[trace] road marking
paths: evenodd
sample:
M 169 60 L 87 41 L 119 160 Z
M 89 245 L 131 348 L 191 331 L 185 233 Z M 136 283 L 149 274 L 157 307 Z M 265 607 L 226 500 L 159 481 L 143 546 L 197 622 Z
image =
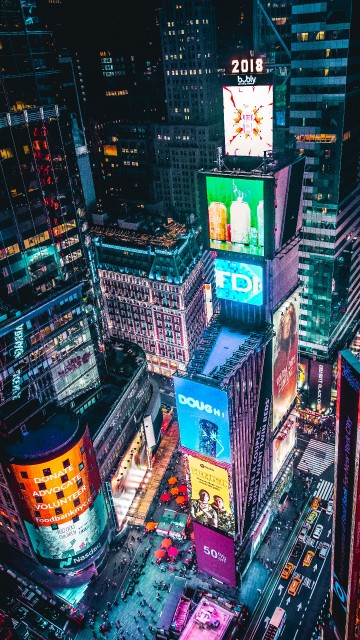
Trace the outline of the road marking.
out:
M 279 594 L 280 596 L 284 588 L 284 586 L 280 584 L 278 586 Z
M 334 489 L 334 483 L 329 481 L 324 480 L 320 480 L 320 481 L 313 495 L 319 497 L 323 500 L 328 502 L 332 497 L 333 499 Z
M 330 466 L 334 463 L 335 453 L 335 446 L 332 444 L 326 443 L 313 439 L 311 439 L 304 452 L 298 464 L 298 469 L 310 474 L 319 476 Z
M 302 608 L 302 603 L 300 602 L 297 606 L 297 611 L 300 611 Z
M 289 596 L 286 601 L 286 605 L 287 605 L 291 602 L 291 598 Z
M 330 528 L 327 534 L 327 538 L 331 535 L 332 531 Z

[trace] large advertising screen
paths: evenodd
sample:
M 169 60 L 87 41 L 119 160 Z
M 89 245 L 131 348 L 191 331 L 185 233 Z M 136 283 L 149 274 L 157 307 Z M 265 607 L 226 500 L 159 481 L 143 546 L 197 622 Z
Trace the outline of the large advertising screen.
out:
M 210 248 L 256 256 L 264 257 L 264 182 L 262 178 L 251 179 L 240 177 L 225 177 L 218 175 L 216 176 L 206 176 L 206 186 Z
M 334 521 L 335 525 L 334 538 L 332 589 L 332 614 L 341 637 L 345 637 L 345 630 L 350 566 L 354 559 L 351 555 L 353 518 L 353 510 L 358 498 L 354 493 L 355 476 L 359 446 L 359 436 L 360 362 L 348 351 L 342 351 L 339 356 L 338 373 L 337 406 L 336 415 L 337 421 L 336 432 L 337 454 L 337 462 L 335 472 L 335 508 Z
M 244 303 L 257 306 L 261 306 L 264 302 L 263 297 L 263 269 L 261 266 L 220 259 L 215 259 L 214 263 L 215 269 L 216 294 L 218 298 Z
M 217 531 L 212 530 L 196 522 L 193 523 L 194 531 L 194 539 L 199 572 L 200 571 L 231 587 L 236 587 L 235 551 L 233 538 Z
M 190 510 L 192 518 L 201 524 L 218 528 L 232 534 L 235 532 L 235 527 L 234 518 L 231 510 L 229 492 L 229 480 L 227 470 L 215 465 L 189 455 L 188 460 L 190 474 L 191 488 L 191 495 Z
M 289 408 L 296 395 L 297 387 L 298 338 L 299 312 L 299 295 L 296 291 L 287 300 L 274 314 L 273 319 L 273 323 L 275 335 L 273 342 L 273 428 L 277 428 L 276 427 Z
M 22 499 L 20 504 L 25 524 L 37 557 L 47 566 L 69 567 L 82 561 L 80 558 L 92 547 L 97 544 L 106 527 L 107 520 L 105 503 L 101 490 L 101 481 L 91 441 L 87 429 L 82 438 L 72 448 L 61 455 L 35 464 L 14 464 L 10 466 L 18 491 Z
M 225 155 L 253 157 L 263 157 L 265 151 L 272 151 L 273 147 L 273 85 L 252 85 L 250 86 L 223 86 L 224 127 L 225 137 Z
M 223 462 L 230 462 L 230 443 L 229 430 L 228 401 L 226 392 L 214 387 L 210 387 L 204 384 L 180 377 L 174 377 L 174 384 L 181 443 L 184 447 Z
M 272 481 L 275 480 L 283 465 L 291 452 L 295 446 L 296 424 L 296 417 L 291 415 L 277 434 L 273 441 L 273 452 L 272 475 Z
M 330 407 L 332 376 L 332 366 L 329 364 L 320 362 L 314 359 L 310 364 L 309 389 L 309 405 L 312 411 L 323 413 L 326 413 Z

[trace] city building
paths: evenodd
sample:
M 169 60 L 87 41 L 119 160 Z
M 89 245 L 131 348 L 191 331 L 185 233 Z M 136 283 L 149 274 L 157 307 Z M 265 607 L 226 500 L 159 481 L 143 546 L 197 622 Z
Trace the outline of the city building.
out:
M 170 219 L 138 217 L 129 217 L 118 221 L 117 227 L 92 227 L 92 234 L 98 268 L 107 328 L 110 336 L 127 339 L 138 344 L 146 351 L 149 370 L 169 377 L 178 370 L 183 371 L 206 325 L 205 300 L 203 286 L 202 245 L 199 231 L 189 230 Z
M 197 181 L 197 171 L 202 168 L 211 167 L 217 158 L 217 151 L 222 142 L 221 105 L 221 90 L 218 82 L 217 65 L 215 13 L 212 0 L 200 0 L 196 3 L 186 0 L 180 4 L 175 0 L 165 0 L 159 16 L 167 111 L 167 124 L 153 124 L 154 152 L 154 182 L 156 199 L 163 204 L 163 213 L 185 222 L 194 222 L 200 216 L 200 200 Z
M 298 265 L 301 192 L 304 160 L 295 157 L 289 165 L 284 157 L 283 164 L 264 165 L 259 172 L 257 160 L 254 171 L 231 171 L 215 169 L 200 174 L 205 201 L 203 227 L 207 246 L 214 253 L 215 287 L 218 310 L 196 347 L 184 374 L 175 377 L 175 390 L 179 424 L 181 449 L 187 460 L 196 549 L 209 539 L 215 549 L 225 553 L 229 564 L 235 553 L 234 536 L 238 544 L 237 553 L 238 572 L 244 573 L 273 519 L 280 498 L 291 484 L 296 422 L 294 410 L 296 400 L 299 308 Z M 239 578 L 229 576 L 219 560 L 217 568 L 211 567 L 211 575 L 230 586 L 235 587 Z
M 360 484 L 359 464 L 360 456 L 359 418 L 360 414 L 360 361 L 349 350 L 340 351 L 338 362 L 336 428 L 335 482 L 331 583 L 330 596 L 330 610 L 335 623 L 337 632 L 336 636 L 342 640 L 355 640 L 360 638 Z

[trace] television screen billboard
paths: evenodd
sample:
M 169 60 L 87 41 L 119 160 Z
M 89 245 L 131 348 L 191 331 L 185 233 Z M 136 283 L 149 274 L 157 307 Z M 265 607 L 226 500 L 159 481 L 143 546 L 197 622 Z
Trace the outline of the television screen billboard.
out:
M 194 457 L 189 455 L 188 460 L 190 474 L 191 488 L 191 495 L 190 510 L 192 518 L 201 524 L 215 527 L 230 533 L 235 533 L 235 527 L 234 518 L 231 510 L 229 492 L 229 482 L 228 473 L 226 469 Z
M 215 387 L 210 387 L 202 383 L 179 377 L 174 377 L 174 384 L 181 443 L 186 448 L 216 459 L 223 462 L 230 462 L 230 446 L 228 404 L 227 393 Z
M 297 389 L 298 336 L 299 314 L 299 295 L 296 291 L 280 307 L 274 314 L 273 319 L 273 324 L 275 335 L 273 342 L 273 428 L 277 428 L 276 427 L 289 408 L 296 395 Z
M 277 434 L 273 441 L 273 452 L 272 475 L 272 481 L 275 480 L 283 465 L 291 452 L 295 446 L 296 422 L 295 416 L 290 415 L 288 419 Z
M 87 428 L 82 438 L 73 446 L 60 456 L 50 457 L 40 463 L 30 464 L 11 464 L 10 467 L 16 492 L 21 496 L 21 509 L 25 526 L 37 557 L 45 566 L 69 568 L 78 564 L 102 547 L 102 538 L 106 528 L 107 518 L 105 503 L 101 488 L 101 482 L 94 451 Z
M 210 249 L 241 253 L 256 256 L 264 256 L 264 181 L 260 178 L 226 177 L 219 175 L 206 175 L 206 187 Z
M 323 413 L 327 412 L 330 407 L 332 376 L 332 366 L 329 364 L 320 362 L 314 359 L 310 364 L 309 389 L 309 404 L 312 411 Z
M 218 298 L 258 306 L 262 306 L 264 301 L 263 294 L 263 268 L 258 265 L 249 264 L 221 259 L 215 259 L 214 263 L 215 269 L 215 274 L 216 294 Z
M 200 571 L 231 587 L 236 587 L 236 579 L 235 556 L 234 540 L 226 535 L 208 528 L 196 522 L 193 523 L 194 533 L 194 539 L 199 572 Z
M 341 637 L 345 637 L 346 616 L 348 608 L 347 598 L 354 551 L 353 525 L 358 526 L 353 520 L 356 512 L 354 507 L 358 501 L 358 496 L 354 495 L 354 489 L 358 463 L 359 447 L 358 441 L 360 400 L 360 361 L 348 351 L 341 351 L 339 355 L 336 417 L 337 421 L 336 429 L 337 461 L 335 473 L 334 545 L 333 558 L 332 597 L 332 614 Z
M 234 156 L 263 157 L 265 151 L 272 151 L 273 147 L 273 85 L 252 85 L 250 86 L 223 86 L 224 127 L 225 137 L 225 155 Z

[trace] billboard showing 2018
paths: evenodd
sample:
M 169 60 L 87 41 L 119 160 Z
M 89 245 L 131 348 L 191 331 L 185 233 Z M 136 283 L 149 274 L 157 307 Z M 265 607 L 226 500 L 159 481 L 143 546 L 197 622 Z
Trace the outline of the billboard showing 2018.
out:
M 265 151 L 272 151 L 273 145 L 273 85 L 254 85 L 250 86 L 223 86 L 224 125 L 225 133 L 225 155 L 240 156 L 262 157 Z
M 290 406 L 296 395 L 297 387 L 298 338 L 299 312 L 299 295 L 296 291 L 286 301 L 274 314 L 273 323 L 275 334 L 273 349 L 273 428 L 277 428 L 276 427 Z
M 221 259 L 215 259 L 214 265 L 215 267 L 215 273 L 216 293 L 218 298 L 259 306 L 263 305 L 263 268 L 258 265 L 249 264 Z
M 195 521 L 193 524 L 194 530 L 194 537 L 198 567 L 199 570 L 229 586 L 236 587 L 236 579 L 235 556 L 234 539 L 224 534 L 205 527 Z
M 261 178 L 251 179 L 240 177 L 226 177 L 218 176 L 206 176 L 206 186 L 210 248 L 214 249 L 247 254 L 257 256 L 264 256 L 264 182 Z
M 204 384 L 180 377 L 174 377 L 174 384 L 181 443 L 184 447 L 224 462 L 230 462 L 230 441 L 229 432 L 228 401 L 226 392 L 214 387 L 210 387 Z

